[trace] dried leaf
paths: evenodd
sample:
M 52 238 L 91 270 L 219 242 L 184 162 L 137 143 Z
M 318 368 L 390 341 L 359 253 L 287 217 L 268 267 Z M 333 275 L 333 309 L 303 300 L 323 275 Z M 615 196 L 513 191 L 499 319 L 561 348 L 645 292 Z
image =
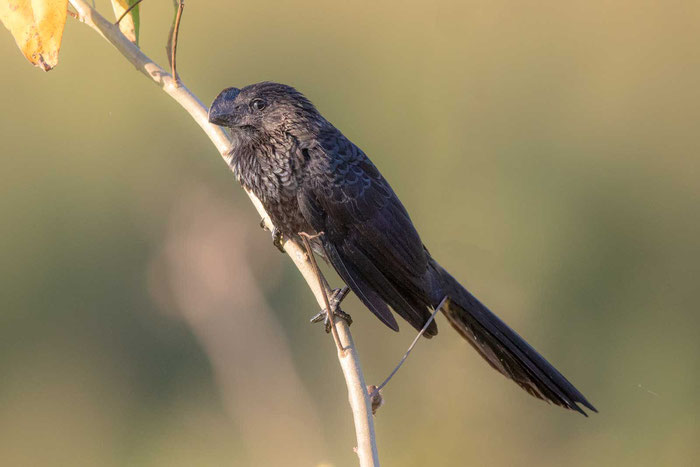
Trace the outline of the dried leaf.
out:
M 56 66 L 67 14 L 67 6 L 68 0 L 0 0 L 0 19 L 13 36 L 18 46 L 27 59 L 33 64 L 47 72 Z
M 140 12 L 139 14 L 140 5 L 137 5 L 120 21 L 119 26 L 122 33 L 132 42 L 138 45 L 140 20 Z M 111 0 L 116 19 L 121 17 L 124 12 L 132 5 L 136 3 L 137 0 Z

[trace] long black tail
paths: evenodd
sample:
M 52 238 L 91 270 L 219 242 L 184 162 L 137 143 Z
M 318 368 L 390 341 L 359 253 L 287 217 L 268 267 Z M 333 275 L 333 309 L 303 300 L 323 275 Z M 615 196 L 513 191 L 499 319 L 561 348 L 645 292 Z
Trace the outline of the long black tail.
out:
M 442 310 L 451 324 L 477 351 L 492 367 L 515 382 L 533 396 L 588 416 L 577 404 L 578 402 L 592 411 L 598 412 L 575 387 L 531 346 L 470 293 L 445 270 L 435 262 L 435 269 L 440 277 L 443 293 L 449 297 Z

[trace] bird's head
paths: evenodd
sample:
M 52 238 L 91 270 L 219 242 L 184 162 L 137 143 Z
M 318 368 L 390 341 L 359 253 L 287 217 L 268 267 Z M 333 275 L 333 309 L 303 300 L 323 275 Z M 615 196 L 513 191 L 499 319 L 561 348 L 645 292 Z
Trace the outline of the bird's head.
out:
M 291 86 L 269 82 L 263 82 L 240 88 L 228 88 L 222 91 L 215 99 L 210 108 L 208 116 L 209 122 L 248 134 L 265 133 L 273 135 L 286 132 L 290 132 L 295 128 L 317 125 L 322 119 L 313 105 L 299 92 Z

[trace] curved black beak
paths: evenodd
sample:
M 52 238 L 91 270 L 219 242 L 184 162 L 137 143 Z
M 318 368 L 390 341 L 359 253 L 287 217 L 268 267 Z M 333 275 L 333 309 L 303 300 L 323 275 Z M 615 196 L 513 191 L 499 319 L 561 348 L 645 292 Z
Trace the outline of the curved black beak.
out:
M 221 126 L 230 126 L 233 124 L 234 112 L 234 101 L 236 97 L 240 92 L 240 89 L 231 86 L 230 88 L 224 89 L 214 100 L 209 110 L 208 117 L 209 122 Z

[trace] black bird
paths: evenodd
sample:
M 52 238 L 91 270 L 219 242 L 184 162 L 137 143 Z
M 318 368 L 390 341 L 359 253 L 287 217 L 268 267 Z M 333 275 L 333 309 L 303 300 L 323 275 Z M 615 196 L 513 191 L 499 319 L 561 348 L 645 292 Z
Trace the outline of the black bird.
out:
M 576 388 L 522 338 L 489 310 L 434 260 L 423 244 L 406 210 L 390 186 L 367 156 L 321 115 L 310 101 L 291 86 L 263 81 L 240 89 L 228 87 L 217 96 L 209 111 L 209 122 L 230 128 L 236 140 L 231 151 L 231 166 L 239 182 L 259 198 L 277 229 L 283 238 L 300 242 L 299 232 L 311 234 L 322 233 L 315 248 L 330 262 L 339 275 L 364 304 L 389 328 L 398 331 L 398 325 L 391 311 L 393 310 L 418 330 L 422 329 L 434 309 L 446 298 L 442 310 L 449 322 L 493 368 L 514 381 L 533 396 L 586 415 L 578 404 L 597 411 Z M 425 337 L 433 337 L 438 331 L 434 320 L 425 331 Z

